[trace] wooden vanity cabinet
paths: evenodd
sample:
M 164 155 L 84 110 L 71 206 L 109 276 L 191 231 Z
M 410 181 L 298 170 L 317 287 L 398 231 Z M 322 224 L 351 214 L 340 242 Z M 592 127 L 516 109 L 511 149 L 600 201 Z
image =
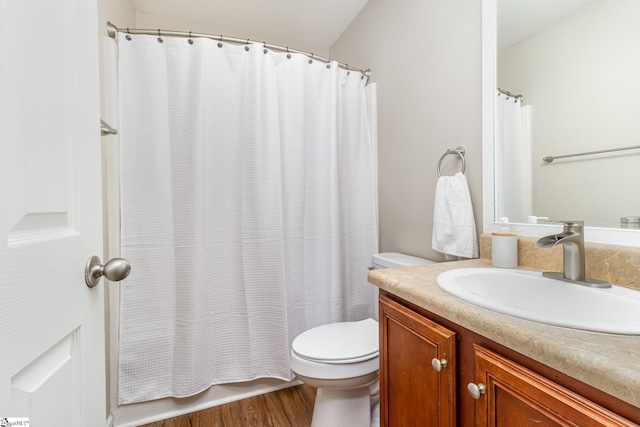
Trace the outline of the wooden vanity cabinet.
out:
M 456 401 L 455 392 L 457 385 L 456 333 L 420 315 L 385 297 L 381 297 L 379 309 L 380 337 L 380 403 L 380 427 L 403 427 L 415 426 L 456 427 Z
M 410 426 L 511 427 L 548 427 L 555 426 L 590 427 L 640 426 L 640 409 L 583 383 L 399 298 L 385 291 L 380 292 L 380 406 L 382 427 Z M 447 358 L 447 366 L 437 373 L 430 362 L 434 359 Z M 470 384 L 475 384 L 482 392 L 475 401 L 467 389 Z

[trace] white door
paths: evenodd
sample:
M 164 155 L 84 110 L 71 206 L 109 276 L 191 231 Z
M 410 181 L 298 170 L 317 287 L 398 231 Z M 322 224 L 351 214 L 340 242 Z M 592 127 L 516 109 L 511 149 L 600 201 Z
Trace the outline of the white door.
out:
M 104 426 L 106 421 L 103 282 L 92 290 L 84 284 L 84 265 L 90 255 L 102 255 L 102 211 L 99 118 L 99 96 L 97 10 L 96 0 L 0 0 L 0 417 L 29 418 L 30 426 Z

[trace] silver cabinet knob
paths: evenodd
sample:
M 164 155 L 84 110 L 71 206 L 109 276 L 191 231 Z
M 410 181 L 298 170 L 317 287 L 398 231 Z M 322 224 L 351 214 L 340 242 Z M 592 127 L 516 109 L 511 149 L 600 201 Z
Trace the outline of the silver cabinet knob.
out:
M 481 383 L 476 384 L 472 383 L 468 383 L 467 389 L 469 393 L 473 399 L 477 400 L 483 395 L 486 393 L 486 386 Z
M 126 278 L 129 274 L 131 270 L 131 265 L 126 259 L 120 258 L 113 258 L 104 265 L 102 265 L 100 258 L 97 256 L 91 256 L 87 261 L 85 269 L 85 281 L 88 287 L 93 288 L 99 283 L 101 277 L 104 276 L 111 281 L 120 281 Z
M 446 368 L 448 364 L 447 360 L 446 359 L 442 359 L 440 360 L 436 358 L 433 358 L 431 362 L 433 369 L 437 372 L 441 372 L 442 368 Z

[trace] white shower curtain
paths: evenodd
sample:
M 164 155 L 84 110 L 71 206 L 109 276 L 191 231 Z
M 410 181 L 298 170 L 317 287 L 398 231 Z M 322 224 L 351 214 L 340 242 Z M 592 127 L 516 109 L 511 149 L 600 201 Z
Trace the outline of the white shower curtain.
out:
M 525 222 L 529 215 L 533 215 L 532 206 L 532 173 L 531 140 L 531 106 L 522 106 L 521 101 L 498 93 L 496 99 L 495 160 L 495 178 L 496 186 L 495 190 L 496 212 L 497 217 L 507 216 L 512 222 Z
M 264 52 L 261 45 L 236 46 L 205 39 L 188 40 L 135 35 L 130 42 L 121 37 L 119 62 L 121 167 L 121 254 L 132 263 L 132 275 L 121 284 L 119 386 L 120 405 L 171 396 L 182 397 L 195 394 L 214 384 L 246 381 L 263 377 L 291 380 L 288 357 L 291 340 L 305 329 L 331 322 L 357 320 L 374 316 L 373 288 L 366 280 L 367 267 L 377 246 L 371 158 L 364 83 L 359 73 L 346 71 L 294 54 Z

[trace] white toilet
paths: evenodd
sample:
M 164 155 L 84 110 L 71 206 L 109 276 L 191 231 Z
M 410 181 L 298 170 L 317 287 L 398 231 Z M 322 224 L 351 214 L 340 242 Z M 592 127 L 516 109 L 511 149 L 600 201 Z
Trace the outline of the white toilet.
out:
M 379 347 L 378 340 L 379 334 L 377 321 L 371 318 L 360 321 L 335 323 L 319 326 L 302 333 L 293 341 L 290 354 L 290 366 L 300 381 L 317 388 L 317 392 L 311 427 L 371 427 L 372 395 L 378 392 Z M 384 253 L 371 256 L 374 269 L 434 263 L 431 261 L 398 253 Z

